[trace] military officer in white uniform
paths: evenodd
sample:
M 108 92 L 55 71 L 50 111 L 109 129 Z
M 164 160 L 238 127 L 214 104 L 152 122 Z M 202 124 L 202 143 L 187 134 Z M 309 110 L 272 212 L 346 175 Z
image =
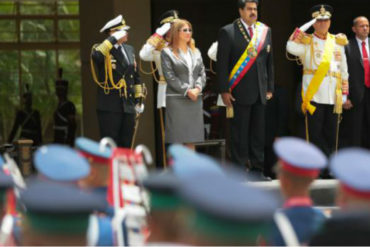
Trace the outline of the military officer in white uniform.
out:
M 342 104 L 346 94 L 348 94 L 348 75 L 346 58 L 344 50 L 344 46 L 348 43 L 346 36 L 342 34 L 334 35 L 329 33 L 333 8 L 326 4 L 314 6 L 311 10 L 313 19 L 309 24 L 313 24 L 314 34 L 306 34 L 304 29 L 308 29 L 308 27 L 297 29 L 291 36 L 287 44 L 287 51 L 291 54 L 297 56 L 299 61 L 303 66 L 302 93 L 302 111 L 306 117 L 306 138 L 310 141 L 319 146 L 326 155 L 330 155 L 335 150 L 336 144 L 336 136 L 339 126 L 339 120 L 342 109 Z
M 156 70 L 152 69 L 151 73 L 158 84 L 157 93 L 157 107 L 159 111 L 160 124 L 161 130 L 161 142 L 163 157 L 163 164 L 166 165 L 165 147 L 164 128 L 164 115 L 163 108 L 166 108 L 166 92 L 167 84 L 163 75 L 161 63 L 161 53 L 162 49 L 166 47 L 168 43 L 169 37 L 171 27 L 173 22 L 178 18 L 178 10 L 168 10 L 160 17 L 159 26 L 154 34 L 149 38 L 140 51 L 139 55 L 142 60 L 148 62 L 155 62 L 155 68 L 157 69 L 159 78 L 155 74 Z

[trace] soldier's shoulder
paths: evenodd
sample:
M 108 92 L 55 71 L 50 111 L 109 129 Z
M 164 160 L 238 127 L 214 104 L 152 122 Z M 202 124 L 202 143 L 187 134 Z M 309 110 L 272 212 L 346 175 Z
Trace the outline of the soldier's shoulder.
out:
M 234 27 L 234 23 L 229 23 L 231 24 L 228 24 L 220 28 L 220 31 L 228 31 L 233 29 Z
M 342 33 L 337 34 L 335 36 L 335 40 L 337 45 L 344 46 L 348 44 L 349 43 L 348 39 L 346 35 Z

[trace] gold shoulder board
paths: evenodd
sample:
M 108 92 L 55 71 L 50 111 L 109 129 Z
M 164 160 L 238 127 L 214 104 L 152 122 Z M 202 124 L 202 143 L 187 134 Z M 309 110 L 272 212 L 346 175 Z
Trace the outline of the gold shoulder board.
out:
M 346 35 L 344 34 L 337 34 L 336 37 L 336 44 L 343 46 L 347 45 L 348 44 L 348 40 Z
M 99 51 L 105 56 L 107 56 L 110 52 L 110 51 L 113 47 L 112 43 L 107 39 L 103 41 L 104 42 L 100 44 L 95 48 L 98 52 Z

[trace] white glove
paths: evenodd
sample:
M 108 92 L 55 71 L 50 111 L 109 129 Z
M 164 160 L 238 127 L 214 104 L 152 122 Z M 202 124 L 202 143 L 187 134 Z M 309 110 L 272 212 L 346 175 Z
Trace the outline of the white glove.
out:
M 161 36 L 163 36 L 169 31 L 171 27 L 171 23 L 166 23 L 164 24 L 160 27 L 156 29 L 156 33 Z
M 209 49 L 207 55 L 208 53 L 209 58 L 214 61 L 217 62 L 217 56 L 218 46 L 218 42 L 214 42 Z
M 111 36 L 113 36 L 117 41 L 121 39 L 127 35 L 127 31 L 125 30 L 122 30 L 114 32 Z
M 144 111 L 144 107 L 145 109 L 144 104 L 136 104 L 135 107 L 136 113 L 139 114 L 143 113 Z

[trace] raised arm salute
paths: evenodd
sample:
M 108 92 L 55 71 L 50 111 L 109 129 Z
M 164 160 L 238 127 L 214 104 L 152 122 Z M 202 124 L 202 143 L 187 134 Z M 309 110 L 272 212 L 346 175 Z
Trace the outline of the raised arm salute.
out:
M 336 148 L 337 135 L 339 130 L 339 121 L 342 110 L 342 102 L 345 97 L 341 96 L 348 93 L 348 77 L 346 57 L 344 50 L 344 46 L 348 43 L 346 36 L 342 34 L 334 35 L 329 33 L 333 8 L 328 5 L 317 5 L 311 9 L 313 21 L 314 33 L 309 35 L 298 29 L 294 32 L 287 43 L 287 51 L 297 57 L 303 65 L 302 94 L 302 103 L 301 108 L 306 117 L 306 138 L 318 146 L 326 155 L 330 155 Z

